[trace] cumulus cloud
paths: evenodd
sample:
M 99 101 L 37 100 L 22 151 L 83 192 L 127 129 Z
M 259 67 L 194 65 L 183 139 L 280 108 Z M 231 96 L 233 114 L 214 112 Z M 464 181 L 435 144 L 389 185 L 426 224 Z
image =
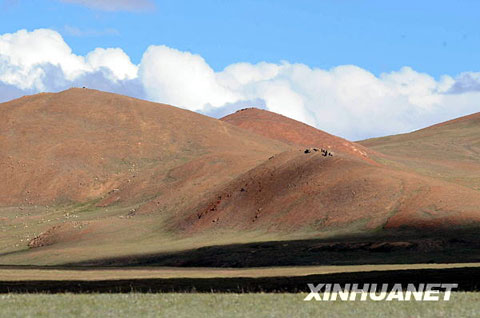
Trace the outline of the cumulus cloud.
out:
M 477 111 L 480 94 L 473 93 L 468 96 L 452 95 L 451 90 L 458 80 L 446 75 L 437 80 L 428 74 L 420 73 L 408 67 L 378 76 L 354 65 L 345 65 L 326 70 L 285 62 L 279 64 L 263 63 L 256 64 L 242 63 L 230 65 L 220 72 L 214 72 L 203 59 L 197 56 L 197 63 L 202 65 L 193 71 L 188 57 L 192 55 L 163 47 L 160 51 L 169 50 L 168 55 L 156 51 L 156 47 L 150 47 L 149 58 L 142 61 L 141 68 L 152 70 L 148 77 L 141 78 L 145 86 L 152 84 L 151 90 L 147 89 L 147 95 L 153 100 L 170 102 L 210 114 L 223 114 L 224 107 L 219 106 L 219 111 L 215 111 L 216 106 L 225 103 L 232 109 L 232 105 L 245 105 L 244 101 L 261 100 L 267 109 L 301 121 L 340 136 L 356 140 L 376 136 L 406 132 L 432 124 Z M 149 61 L 171 65 L 170 71 L 165 68 L 155 68 Z M 176 78 L 171 80 L 170 75 Z M 163 88 L 155 91 L 159 87 Z
M 112 48 L 106 49 L 98 48 L 89 53 L 86 57 L 75 55 L 58 32 L 47 29 L 40 29 L 33 31 L 21 30 L 15 33 L 0 35 L 0 82 L 18 87 L 24 90 L 33 90 L 40 91 L 51 90 L 59 87 L 58 82 L 67 85 L 85 74 L 100 72 L 113 83 L 124 80 L 137 78 L 137 66 L 131 63 L 130 58 L 120 48 Z
M 70 3 L 82 5 L 94 9 L 108 11 L 140 11 L 149 10 L 154 8 L 154 2 L 150 0 L 58 0 L 65 3 Z
M 221 117 L 240 108 L 254 106 L 270 110 L 304 122 L 331 133 L 354 140 L 377 136 L 406 132 L 477 111 L 480 100 L 480 73 L 463 73 L 456 77 L 446 76 L 437 79 L 408 67 L 377 76 L 362 68 L 352 65 L 344 65 L 328 69 L 312 68 L 304 64 L 280 63 L 235 63 L 217 73 L 201 56 L 163 46 L 152 46 L 147 49 L 139 65 L 134 65 L 127 54 L 119 48 L 98 48 L 84 56 L 75 55 L 57 32 L 45 29 L 29 32 L 25 30 L 0 36 L 0 95 L 0 100 L 17 95 L 21 92 L 57 91 L 72 86 L 84 86 L 171 104 L 210 115 Z
M 118 48 L 96 48 L 95 50 L 89 53 L 86 57 L 86 61 L 89 66 L 94 69 L 99 69 L 104 68 L 110 71 L 112 75 L 111 78 L 112 81 L 119 80 L 132 79 L 137 78 L 138 66 L 133 65 L 128 55 L 122 50 Z
M 237 100 L 241 97 L 219 83 L 214 72 L 201 56 L 192 54 L 188 52 L 183 52 L 164 46 L 150 46 L 144 54 L 141 63 L 139 72 L 142 82 L 149 97 L 155 100 L 184 107 L 194 111 L 201 110 L 208 105 L 218 107 Z
M 86 70 L 87 68 L 83 58 L 72 53 L 71 49 L 57 32 L 46 29 L 39 29 L 32 32 L 21 30 L 12 34 L 5 34 L 0 36 L 0 81 L 13 85 L 23 89 L 34 88 L 41 90 L 46 88 L 41 81 L 44 76 L 43 65 L 48 64 L 59 66 L 66 78 L 71 80 Z

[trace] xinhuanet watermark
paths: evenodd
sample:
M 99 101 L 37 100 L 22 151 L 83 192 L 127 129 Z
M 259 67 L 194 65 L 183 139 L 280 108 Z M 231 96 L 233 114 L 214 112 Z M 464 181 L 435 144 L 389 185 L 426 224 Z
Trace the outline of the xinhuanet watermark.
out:
M 308 286 L 310 292 L 304 299 L 304 301 L 338 301 L 365 301 L 369 300 L 376 301 L 449 301 L 451 297 L 451 292 L 458 288 L 458 284 L 454 283 L 410 284 L 367 284 L 328 284 L 313 284 L 309 283 Z

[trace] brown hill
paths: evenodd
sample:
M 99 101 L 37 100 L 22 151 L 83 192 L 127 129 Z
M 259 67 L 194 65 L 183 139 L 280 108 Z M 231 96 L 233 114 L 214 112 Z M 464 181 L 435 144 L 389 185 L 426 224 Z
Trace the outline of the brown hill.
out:
M 400 169 L 414 171 L 418 173 L 480 190 L 480 112 L 432 126 L 411 133 L 364 140 L 359 143 L 376 151 L 383 154 L 382 163 Z
M 325 157 L 319 152 L 305 153 L 301 151 L 292 151 L 283 153 L 240 176 L 199 206 L 196 213 L 181 221 L 180 225 L 185 231 L 193 233 L 208 229 L 221 231 L 234 229 L 241 232 L 255 230 L 290 233 L 300 232 L 321 233 L 366 233 L 374 231 L 396 229 L 448 229 L 469 225 L 480 221 L 480 195 L 477 191 L 449 183 L 413 174 L 373 165 L 344 156 Z
M 230 179 L 256 165 L 274 154 L 289 149 L 286 145 L 256 136 L 249 132 L 199 114 L 166 105 L 153 103 L 132 98 L 93 90 L 75 88 L 59 93 L 28 96 L 0 105 L 0 205 L 27 205 L 77 202 L 104 199 L 101 205 L 107 205 L 115 201 L 137 202 L 160 195 L 167 185 L 170 190 L 181 182 L 196 186 L 196 194 L 213 185 Z
M 475 225 L 480 219 L 480 194 L 473 189 L 411 172 L 411 168 L 399 169 L 388 164 L 395 161 L 387 155 L 379 157 L 364 147 L 320 131 L 314 128 L 266 111 L 248 110 L 228 116 L 222 121 L 170 106 L 92 90 L 73 89 L 59 93 L 28 96 L 0 105 L 0 178 L 5 181 L 0 184 L 0 264 L 58 264 L 121 256 L 128 258 L 138 254 L 173 252 L 208 246 L 301 238 L 336 237 L 344 233 L 378 234 L 391 233 L 401 229 L 443 229 Z M 332 149 L 335 156 L 329 156 L 311 147 Z M 371 159 L 388 162 L 385 166 Z
M 224 117 L 221 120 L 269 138 L 281 141 L 291 145 L 305 147 L 315 147 L 327 149 L 331 151 L 347 154 L 367 161 L 372 151 L 360 145 L 330 134 L 303 123 L 297 121 L 287 117 L 268 111 L 255 108 L 247 108 Z

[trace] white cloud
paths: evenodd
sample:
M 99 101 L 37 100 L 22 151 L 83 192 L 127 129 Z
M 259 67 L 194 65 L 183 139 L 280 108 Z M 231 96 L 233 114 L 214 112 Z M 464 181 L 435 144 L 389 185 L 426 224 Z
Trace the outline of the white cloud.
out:
M 15 33 L 0 35 L 0 80 L 5 83 L 15 85 L 23 89 L 30 88 L 45 89 L 41 79 L 45 75 L 42 65 L 49 64 L 60 67 L 65 75 L 66 79 L 71 80 L 86 70 L 84 59 L 81 57 L 73 54 L 70 48 L 63 40 L 61 36 L 57 32 L 46 29 L 39 29 L 32 32 L 21 30 Z
M 102 10 L 107 11 L 140 11 L 149 10 L 154 8 L 154 2 L 150 0 L 60 0 L 61 2 L 77 4 L 85 6 L 94 9 Z
M 236 96 L 234 92 L 224 87 L 218 83 L 215 73 L 201 56 L 179 51 L 165 46 L 150 46 L 144 54 L 141 62 L 140 71 L 140 76 L 148 96 L 154 100 L 184 107 L 193 110 L 200 110 L 209 105 L 214 106 L 221 106 L 227 103 L 238 100 L 241 96 Z
M 245 85 L 248 85 L 249 83 L 269 80 L 277 76 L 282 66 L 274 64 L 262 62 L 255 65 L 248 63 L 238 63 L 227 66 L 223 72 L 217 74 L 217 78 L 222 85 L 231 89 L 238 89 Z
M 48 83 L 62 81 L 72 82 L 77 78 L 86 74 L 101 71 L 106 71 L 108 77 L 113 81 L 136 78 L 137 67 L 131 63 L 130 58 L 120 49 L 104 49 L 98 48 L 90 53 L 86 57 L 75 55 L 58 32 L 47 29 L 39 29 L 31 32 L 21 30 L 11 34 L 0 35 L 0 81 L 24 89 L 34 89 L 40 91 L 52 89 Z M 53 73 L 59 78 L 52 79 L 51 69 L 60 70 Z
M 311 68 L 306 65 L 284 62 L 280 64 L 262 63 L 257 64 L 241 63 L 230 65 L 220 72 L 215 73 L 201 57 L 163 47 L 151 47 L 145 55 L 141 68 L 148 69 L 148 76 L 141 77 L 149 98 L 211 113 L 222 113 L 222 111 L 214 111 L 211 106 L 220 106 L 226 103 L 231 110 L 231 103 L 259 99 L 263 100 L 267 109 L 307 123 L 329 132 L 355 140 L 370 137 L 409 131 L 476 111 L 480 97 L 480 93 L 472 93 L 468 97 L 449 94 L 456 81 L 453 77 L 444 76 L 437 80 L 429 75 L 417 72 L 408 67 L 378 76 L 356 66 L 350 65 L 339 66 L 328 70 Z
M 377 76 L 357 66 L 345 65 L 326 70 L 285 62 L 277 64 L 263 62 L 258 64 L 240 63 L 230 65 L 220 72 L 215 72 L 201 56 L 163 46 L 152 46 L 147 49 L 139 66 L 134 65 L 126 53 L 118 48 L 98 48 L 84 56 L 75 55 L 57 32 L 45 29 L 31 32 L 24 30 L 0 36 L 0 86 L 6 95 L 19 94 L 15 88 L 30 92 L 59 90 L 74 85 L 103 89 L 174 105 L 205 113 L 220 114 L 254 103 L 268 109 L 307 123 L 334 134 L 354 140 L 375 136 L 405 132 L 478 111 L 480 99 L 480 73 L 464 73 L 455 78 L 444 76 L 438 79 L 407 67 Z
M 110 48 L 106 49 L 102 48 L 96 48 L 95 50 L 89 53 L 86 57 L 87 63 L 91 68 L 96 70 L 102 68 L 109 69 L 113 76 L 111 78 L 113 81 L 117 80 L 132 79 L 136 78 L 138 70 L 137 66 L 133 65 L 128 55 L 122 50 L 118 48 Z

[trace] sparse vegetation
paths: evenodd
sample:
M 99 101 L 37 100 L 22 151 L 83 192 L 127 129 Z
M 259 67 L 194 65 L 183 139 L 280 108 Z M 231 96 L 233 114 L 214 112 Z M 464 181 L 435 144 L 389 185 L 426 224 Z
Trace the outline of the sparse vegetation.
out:
M 436 178 L 463 178 L 466 174 L 456 176 L 440 164 L 424 164 L 433 157 L 472 162 L 477 146 L 475 125 L 460 126 L 455 132 L 464 145 L 455 145 L 450 136 L 452 128 L 439 135 L 449 143 L 442 144 L 427 130 L 418 134 L 388 137 L 383 141 L 365 141 L 379 151 L 400 147 L 401 157 L 380 156 L 377 152 L 280 115 L 265 110 L 249 109 L 218 120 L 169 106 L 131 99 L 123 96 L 85 89 L 71 89 L 63 92 L 20 99 L 2 104 L 0 130 L 10 127 L 5 118 L 17 118 L 18 124 L 8 129 L 9 138 L 3 148 L 7 155 L 1 159 L 8 169 L 0 169 L 3 182 L 0 186 L 0 264 L 56 265 L 95 262 L 122 258 L 141 263 L 152 256 L 161 256 L 157 265 L 197 264 L 201 261 L 220 266 L 260 266 L 337 264 L 351 259 L 363 262 L 393 262 L 405 257 L 410 262 L 446 261 L 439 248 L 429 255 L 431 248 L 423 244 L 421 249 L 387 254 L 363 250 L 342 256 L 330 251 L 315 254 L 308 250 L 323 239 L 340 239 L 347 234 L 381 239 L 386 234 L 402 236 L 401 242 L 411 228 L 423 228 L 416 234 L 423 235 L 426 227 L 456 228 L 473 224 L 479 217 L 480 198 L 477 191 L 414 174 L 412 170 L 435 177 L 436 168 L 449 172 Z M 443 240 L 449 258 L 456 260 L 451 251 L 458 250 L 463 261 L 474 261 L 477 245 L 459 246 Z M 277 245 L 293 240 L 319 240 L 311 243 L 294 243 L 295 248 Z M 417 147 L 417 136 L 426 147 Z M 43 233 L 37 244 L 28 244 Z M 263 248 L 268 240 L 275 248 Z M 258 261 L 258 257 L 270 260 L 268 264 Z M 39 111 L 43 115 L 32 122 Z M 371 158 L 380 158 L 380 166 Z M 162 257 L 169 253 L 168 262 Z M 80 108 L 83 119 L 78 120 Z

